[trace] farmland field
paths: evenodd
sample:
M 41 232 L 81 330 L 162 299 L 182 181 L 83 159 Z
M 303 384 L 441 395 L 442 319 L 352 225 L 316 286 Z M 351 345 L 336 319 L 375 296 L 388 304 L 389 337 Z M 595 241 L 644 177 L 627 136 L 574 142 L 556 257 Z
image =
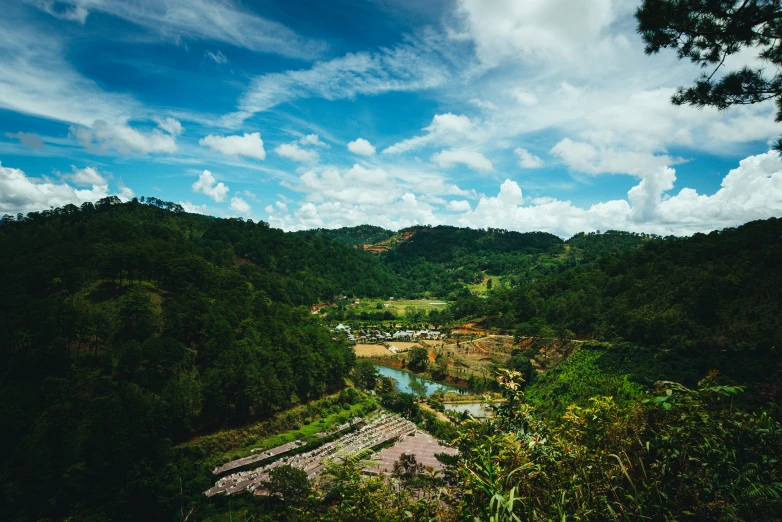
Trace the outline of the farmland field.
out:
M 388 344 L 395 347 L 401 351 L 407 351 L 415 347 L 420 346 L 417 342 L 406 342 L 390 341 Z
M 357 357 L 368 357 L 387 356 L 392 354 L 389 350 L 382 345 L 378 344 L 356 344 L 354 348 Z
M 403 316 L 406 307 L 410 306 L 421 309 L 427 312 L 434 309 L 439 310 L 444 310 L 448 304 L 437 298 L 429 298 L 431 299 L 407 300 L 386 300 L 368 299 L 362 300 L 358 305 L 353 305 L 354 309 L 360 312 L 364 311 L 371 312 L 381 310 L 388 310 L 392 312 L 397 316 Z M 381 308 L 377 308 L 379 302 L 385 305 Z

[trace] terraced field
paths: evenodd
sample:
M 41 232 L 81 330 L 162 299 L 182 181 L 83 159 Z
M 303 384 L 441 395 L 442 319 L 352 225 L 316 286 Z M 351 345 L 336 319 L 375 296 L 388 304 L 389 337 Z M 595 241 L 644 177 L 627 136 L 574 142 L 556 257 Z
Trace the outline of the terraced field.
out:
M 265 452 L 255 460 L 245 458 L 230 462 L 214 470 L 215 474 L 254 463 L 270 462 L 251 470 L 232 473 L 219 479 L 212 488 L 203 493 L 208 497 L 220 494 L 230 495 L 245 492 L 261 495 L 266 494 L 263 484 L 268 479 L 270 470 L 283 465 L 288 465 L 305 471 L 310 479 L 317 478 L 326 460 L 346 455 L 354 455 L 368 449 L 372 449 L 394 440 L 407 441 L 405 448 L 410 447 L 410 451 L 421 445 L 421 457 L 428 461 L 432 460 L 434 447 L 445 449 L 433 440 L 430 435 L 420 432 L 413 423 L 399 416 L 387 413 L 383 413 L 370 419 L 356 419 L 348 425 L 339 426 L 339 430 L 347 432 L 334 441 L 325 443 L 305 453 L 295 454 L 300 445 L 294 442 Z M 387 466 L 388 457 L 381 457 L 380 461 Z M 363 425 L 354 431 L 350 428 Z

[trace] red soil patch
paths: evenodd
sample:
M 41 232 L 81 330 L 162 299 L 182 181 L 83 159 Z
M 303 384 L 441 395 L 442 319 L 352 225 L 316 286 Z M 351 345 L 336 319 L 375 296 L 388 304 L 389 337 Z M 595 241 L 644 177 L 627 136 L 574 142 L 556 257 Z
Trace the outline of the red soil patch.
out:
M 462 328 L 452 329 L 450 333 L 455 333 L 465 335 L 489 335 L 491 331 L 482 329 Z

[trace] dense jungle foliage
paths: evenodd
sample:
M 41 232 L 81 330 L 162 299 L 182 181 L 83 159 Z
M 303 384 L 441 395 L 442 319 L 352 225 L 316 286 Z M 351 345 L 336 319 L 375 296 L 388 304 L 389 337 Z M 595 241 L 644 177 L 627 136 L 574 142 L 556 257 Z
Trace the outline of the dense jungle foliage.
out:
M 287 234 L 264 223 L 186 214 L 178 205 L 151 198 L 122 203 L 109 197 L 96 203 L 1 219 L 0 234 L 0 420 L 0 519 L 7 520 L 448 520 L 773 520 L 782 496 L 779 359 L 782 330 L 782 220 L 772 219 L 689 239 L 618 232 L 579 234 L 565 241 L 548 234 L 417 226 L 387 252 L 374 255 L 352 245 L 386 234 L 372 227 Z M 449 296 L 455 300 L 437 316 L 447 322 L 468 320 L 574 352 L 524 387 L 517 373 L 504 374 L 502 385 L 507 401 L 492 422 L 447 424 L 375 375 L 370 364 L 355 365 L 354 352 L 311 317 L 308 306 L 349 296 Z M 438 437 L 456 442 L 463 458 L 450 459 L 443 474 L 432 474 L 412 461 L 401 462 L 392 480 L 362 478 L 356 459 L 332 464 L 321 483 L 313 485 L 290 469 L 272 477 L 281 496 L 263 500 L 248 495 L 207 501 L 202 492 L 210 486 L 212 465 L 262 438 L 282 441 L 304 437 L 378 406 L 410 417 Z M 520 349 L 508 363 L 532 380 L 535 370 Z M 502 276 L 502 282 L 479 297 L 469 291 L 487 275 Z M 350 388 L 350 383 L 377 394 L 374 398 Z
M 154 484 L 171 444 L 203 431 L 272 414 L 342 387 L 354 361 L 353 351 L 310 320 L 306 305 L 342 292 L 375 292 L 394 285 L 395 277 L 368 254 L 323 238 L 300 238 L 271 229 L 265 224 L 190 215 L 163 201 L 121 203 L 111 197 L 97 203 L 29 214 L 21 219 L 5 218 L 0 228 L 0 294 L 0 426 L 0 520 L 35 520 L 75 515 L 82 519 L 163 519 Z

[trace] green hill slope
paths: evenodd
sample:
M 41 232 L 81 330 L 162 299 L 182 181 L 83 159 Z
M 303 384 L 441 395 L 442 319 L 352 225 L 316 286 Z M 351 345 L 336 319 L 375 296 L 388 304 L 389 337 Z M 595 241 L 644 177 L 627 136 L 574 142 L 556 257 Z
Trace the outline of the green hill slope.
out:
M 484 272 L 490 275 L 514 277 L 527 277 L 543 266 L 552 262 L 553 257 L 564 252 L 562 240 L 556 236 L 541 232 L 521 233 L 497 229 L 477 230 L 443 226 L 431 227 L 416 227 L 403 230 L 399 233 L 413 233 L 408 239 L 382 255 L 384 263 L 392 269 L 406 284 L 407 296 L 416 297 L 427 295 L 453 298 L 458 295 L 467 293 L 466 285 L 480 283 L 485 277 Z
M 623 253 L 604 256 L 594 261 L 509 289 L 496 290 L 487 299 L 467 298 L 457 301 L 451 309 L 456 318 L 479 317 L 488 325 L 514 331 L 519 335 L 551 339 L 577 336 L 650 349 L 675 361 L 666 367 L 684 367 L 666 378 L 683 380 L 690 385 L 706 371 L 714 368 L 742 382 L 770 379 L 778 369 L 780 347 L 782 343 L 782 244 L 782 220 L 773 218 L 749 223 L 737 228 L 685 238 L 656 239 Z
M 293 236 L 259 223 L 219 219 L 183 213 L 177 205 L 162 202 L 122 204 L 114 197 L 96 203 L 31 214 L 20 221 L 5 218 L 0 228 L 0 390 L 0 434 L 1 520 L 55 518 L 79 513 L 82 519 L 161 519 L 155 503 L 161 497 L 156 473 L 163 471 L 171 443 L 224 425 L 267 416 L 341 387 L 354 362 L 353 351 L 310 320 L 307 305 L 343 293 L 369 295 L 395 287 L 397 279 L 375 256 L 326 238 Z

